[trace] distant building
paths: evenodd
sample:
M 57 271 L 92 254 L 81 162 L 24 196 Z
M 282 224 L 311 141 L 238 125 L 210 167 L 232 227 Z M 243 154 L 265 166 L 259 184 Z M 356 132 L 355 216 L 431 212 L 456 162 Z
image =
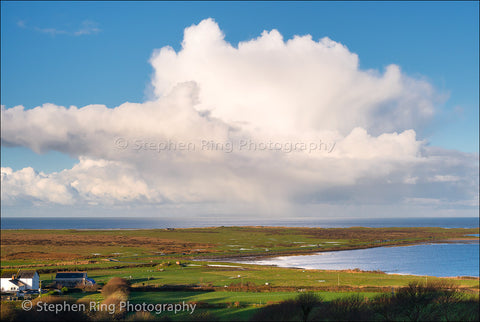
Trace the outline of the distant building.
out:
M 56 275 L 55 280 L 56 284 L 68 287 L 75 287 L 78 285 L 91 285 L 96 284 L 94 280 L 87 277 L 87 273 L 85 272 L 58 272 Z
M 2 292 L 11 293 L 16 293 L 20 291 L 24 291 L 26 285 L 22 282 L 16 279 L 6 279 L 2 278 L 1 283 L 1 290 Z
M 14 271 L 3 271 L 1 275 L 1 291 L 11 293 L 33 289 L 37 291 L 40 287 L 40 280 L 39 276 L 37 272 L 33 270 L 26 270 L 24 271 L 20 271 L 17 273 Z
M 21 281 L 26 284 L 26 289 L 30 289 L 37 290 L 40 288 L 40 279 L 39 275 L 36 271 L 32 270 L 23 270 L 18 274 L 17 278 Z

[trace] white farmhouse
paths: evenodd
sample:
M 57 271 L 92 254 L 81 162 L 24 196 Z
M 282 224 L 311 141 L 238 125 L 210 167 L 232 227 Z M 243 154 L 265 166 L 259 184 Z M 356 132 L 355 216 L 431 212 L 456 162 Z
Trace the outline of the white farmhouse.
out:
M 16 293 L 19 291 L 24 291 L 25 289 L 25 284 L 18 280 L 14 279 L 1 278 L 1 290 L 2 292 L 11 293 Z
M 40 280 L 39 275 L 36 271 L 32 270 L 23 270 L 18 274 L 17 279 L 26 284 L 26 289 L 30 289 L 37 290 L 40 288 Z
M 24 271 L 21 271 L 17 273 L 13 271 L 6 271 L 2 272 L 1 277 L 1 292 L 14 293 L 31 289 L 38 290 L 40 287 L 40 281 L 39 276 L 37 272 L 32 270 L 28 270 Z

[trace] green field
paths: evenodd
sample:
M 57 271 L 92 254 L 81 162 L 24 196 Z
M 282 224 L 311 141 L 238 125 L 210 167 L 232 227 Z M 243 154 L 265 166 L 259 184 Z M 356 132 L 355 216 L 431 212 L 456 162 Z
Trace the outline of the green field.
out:
M 449 229 L 429 227 L 413 228 L 364 228 L 360 227 L 329 229 L 316 228 L 260 227 L 214 227 L 208 228 L 138 230 L 1 230 L 1 269 L 38 269 L 45 286 L 51 283 L 56 271 L 75 270 L 87 270 L 89 276 L 101 283 L 107 282 L 112 276 L 127 278 L 134 287 L 169 285 L 195 285 L 201 287 L 228 288 L 232 284 L 249 284 L 263 286 L 268 282 L 268 291 L 284 288 L 307 288 L 322 289 L 335 287 L 352 288 L 379 287 L 400 287 L 420 278 L 415 276 L 389 275 L 376 272 L 347 272 L 289 269 L 252 265 L 223 263 L 224 267 L 211 266 L 221 264 L 217 259 L 228 258 L 238 258 L 246 255 L 258 257 L 282 254 L 305 254 L 324 251 L 410 244 L 427 241 L 432 242 L 436 241 L 478 239 L 469 235 L 478 233 L 479 229 Z M 454 282 L 464 289 L 478 289 L 478 279 L 455 279 Z M 208 262 L 215 257 L 216 262 Z
M 305 254 L 316 252 L 411 244 L 423 242 L 436 242 L 448 240 L 476 239 L 469 234 L 478 234 L 479 229 L 449 229 L 429 227 L 415 228 L 365 228 L 361 227 L 324 229 L 320 228 L 258 227 L 213 227 L 209 228 L 134 230 L 2 230 L 2 246 L 1 250 L 2 268 L 23 266 L 52 267 L 61 265 L 70 268 L 75 265 L 85 268 L 116 266 L 120 263 L 147 263 L 161 260 L 165 257 L 181 259 L 201 259 L 250 256 L 265 256 Z
M 268 282 L 270 289 L 286 287 L 303 288 L 318 288 L 316 289 L 335 287 L 361 288 L 370 287 L 398 287 L 405 286 L 412 281 L 425 280 L 425 277 L 402 275 L 394 275 L 370 272 L 331 271 L 294 269 L 262 266 L 256 265 L 210 262 L 182 262 L 180 266 L 171 261 L 167 261 L 150 268 L 138 267 L 115 269 L 89 270 L 88 275 L 101 283 L 105 283 L 113 276 L 121 277 L 130 281 L 134 287 L 139 286 L 184 285 L 196 284 L 200 286 L 221 288 L 232 284 L 253 283 L 262 287 Z M 478 289 L 479 279 L 448 279 L 463 288 Z M 54 274 L 41 274 L 41 278 L 46 283 L 50 283 Z M 427 277 L 432 281 L 445 279 L 446 278 Z M 226 267 L 213 267 L 207 265 L 226 265 Z
M 130 292 L 129 299 L 132 303 L 140 303 L 144 302 L 149 303 L 175 303 L 184 301 L 187 302 L 206 302 L 210 304 L 233 304 L 238 301 L 240 306 L 259 305 L 264 305 L 268 303 L 275 303 L 294 298 L 298 295 L 298 292 L 241 292 L 219 291 L 213 292 L 191 291 L 175 291 L 153 292 L 134 292 Z M 98 293 L 73 293 L 68 295 L 76 299 L 86 299 L 98 301 L 104 300 L 102 294 Z M 329 301 L 352 294 L 353 292 L 325 292 L 314 292 L 321 296 L 324 300 Z M 357 292 L 363 297 L 371 298 L 381 293 L 377 292 Z
M 260 308 L 267 304 L 278 303 L 286 300 L 293 299 L 300 293 L 296 292 L 270 292 L 266 293 L 248 292 L 231 292 L 227 291 L 209 292 L 192 292 L 177 291 L 173 292 L 131 292 L 128 300 L 132 303 L 182 303 L 183 301 L 193 303 L 200 303 L 194 312 L 208 312 L 225 321 L 238 320 L 247 320 Z M 325 301 L 329 301 L 354 294 L 358 294 L 363 297 L 368 298 L 372 298 L 381 293 L 373 292 L 361 292 L 357 293 L 349 292 L 314 292 L 318 295 Z M 88 294 L 80 293 L 75 293 L 68 296 L 78 299 L 82 299 L 90 301 L 102 301 L 104 297 L 99 293 Z M 166 315 L 175 320 L 182 320 L 188 317 L 188 313 L 181 312 L 176 314 L 165 312 L 155 316 L 159 317 Z M 209 308 L 200 307 L 202 302 L 208 304 Z
M 254 265 L 229 263 L 226 259 L 237 259 L 245 256 L 264 257 L 282 255 L 308 254 L 316 252 L 412 244 L 423 242 L 443 242 L 451 240 L 466 240 L 479 239 L 468 235 L 478 234 L 478 229 L 409 228 L 364 228 L 360 227 L 336 229 L 267 227 L 217 227 L 215 228 L 95 231 L 83 230 L 2 230 L 1 266 L 3 270 L 34 269 L 38 271 L 44 288 L 54 287 L 54 276 L 57 271 L 85 270 L 101 287 L 114 277 L 124 278 L 132 287 L 127 299 L 133 303 L 179 303 L 184 301 L 198 304 L 197 314 L 205 320 L 216 318 L 224 321 L 248 320 L 264 306 L 296 298 L 302 292 L 312 291 L 327 302 L 357 294 L 363 299 L 373 299 L 380 294 L 391 294 L 414 282 L 424 285 L 445 281 L 467 296 L 478 298 L 479 278 L 443 278 L 385 274 L 381 272 L 307 270 Z M 83 292 L 68 292 L 64 295 L 77 300 L 109 301 L 99 290 Z M 163 313 L 150 316 L 159 320 L 167 316 L 174 320 L 190 319 L 189 313 Z

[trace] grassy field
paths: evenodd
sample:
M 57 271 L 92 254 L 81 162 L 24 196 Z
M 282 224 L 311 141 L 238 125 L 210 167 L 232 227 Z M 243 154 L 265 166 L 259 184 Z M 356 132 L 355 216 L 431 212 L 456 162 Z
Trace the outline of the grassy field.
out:
M 409 244 L 427 241 L 431 242 L 448 240 L 479 239 L 468 235 L 479 233 L 479 229 L 405 228 L 364 228 L 360 227 L 331 229 L 312 228 L 260 227 L 217 227 L 211 228 L 136 230 L 1 230 L 1 269 L 33 268 L 38 270 L 45 285 L 51 282 L 57 270 L 87 270 L 90 277 L 101 283 L 114 276 L 123 277 L 131 281 L 133 286 L 194 284 L 199 286 L 219 288 L 236 284 L 269 285 L 268 289 L 285 288 L 327 288 L 341 286 L 351 288 L 374 287 L 400 287 L 420 278 L 415 276 L 390 275 L 373 272 L 302 270 L 242 264 L 224 264 L 223 268 L 211 266 L 221 264 L 208 262 L 209 258 L 222 258 L 246 256 L 272 256 L 278 254 L 298 254 L 347 249 Z M 478 288 L 478 279 L 458 279 L 454 282 L 463 288 Z
M 154 292 L 134 292 L 129 293 L 129 301 L 133 303 L 175 303 L 184 301 L 187 302 L 206 302 L 210 304 L 230 304 L 233 306 L 237 301 L 239 306 L 258 305 L 264 305 L 268 303 L 277 303 L 286 300 L 295 298 L 299 292 L 242 292 L 220 291 L 214 292 L 192 291 L 176 291 Z M 354 292 L 319 292 L 314 292 L 321 296 L 324 300 L 329 301 L 353 294 Z M 85 299 L 97 301 L 102 301 L 103 297 L 101 293 L 73 293 L 68 295 L 76 299 Z M 371 298 L 381 293 L 379 292 L 355 292 L 363 297 Z
M 306 270 L 223 262 L 228 258 L 239 258 L 245 256 L 264 257 L 280 255 L 308 254 L 317 252 L 456 240 L 479 239 L 468 235 L 478 234 L 478 229 L 406 228 L 345 228 L 339 229 L 260 227 L 219 227 L 213 228 L 137 230 L 2 230 L 1 241 L 1 270 L 35 269 L 39 272 L 43 287 L 52 285 L 56 271 L 75 270 L 84 270 L 102 286 L 113 277 L 125 278 L 133 287 L 127 299 L 133 303 L 178 303 L 183 301 L 200 304 L 196 314 L 207 320 L 215 318 L 225 321 L 248 320 L 265 305 L 292 299 L 302 292 L 313 291 L 325 301 L 330 301 L 356 294 L 363 298 L 372 299 L 380 294 L 388 294 L 414 282 L 421 283 L 447 281 L 469 296 L 479 296 L 479 278 L 443 278 L 385 274 L 381 272 Z M 77 300 L 105 301 L 103 294 L 98 292 L 70 293 L 67 295 Z M 189 319 L 188 313 L 168 314 L 173 321 Z M 166 316 L 153 314 L 154 319 Z M 171 291 L 172 286 L 177 287 L 178 291 Z
M 215 258 L 249 256 L 266 256 L 313 253 L 313 252 L 363 248 L 392 245 L 402 245 L 423 242 L 432 242 L 456 239 L 473 239 L 466 235 L 478 233 L 479 229 L 407 228 L 363 228 L 361 227 L 331 229 L 315 228 L 259 227 L 216 227 L 210 228 L 132 230 L 2 230 L 1 241 L 1 252 L 2 268 L 34 266 L 38 267 L 63 266 L 70 268 L 75 265 L 82 265 L 82 268 L 107 267 L 117 266 L 121 263 L 147 263 L 160 260 L 164 257 L 184 259 Z
M 135 267 L 115 269 L 89 270 L 88 275 L 101 283 L 105 283 L 113 276 L 121 277 L 130 281 L 133 286 L 139 286 L 183 285 L 196 284 L 202 286 L 211 286 L 217 288 L 228 287 L 232 284 L 242 284 L 252 283 L 259 286 L 263 286 L 268 283 L 268 289 L 287 287 L 298 288 L 314 288 L 318 289 L 336 287 L 358 288 L 375 287 L 398 287 L 405 286 L 412 281 L 425 280 L 425 277 L 402 275 L 394 275 L 371 272 L 339 271 L 309 270 L 270 267 L 242 264 L 198 262 L 182 262 L 180 266 L 171 261 L 167 261 L 152 267 Z M 462 288 L 478 289 L 479 279 L 449 279 Z M 55 274 L 41 274 L 41 279 L 48 284 Z M 445 278 L 428 277 L 431 281 L 444 279 Z M 207 265 L 228 265 L 224 267 L 216 267 Z
M 184 302 L 193 303 L 197 303 L 198 307 L 195 311 L 198 315 L 202 312 L 212 314 L 225 322 L 235 320 L 246 321 L 260 308 L 268 304 L 277 303 L 287 300 L 293 299 L 300 293 L 296 292 L 232 292 L 228 291 L 210 292 L 194 292 L 176 291 L 174 292 L 131 292 L 129 296 L 129 301 L 134 304 L 139 303 L 150 303 L 154 304 L 163 303 L 180 303 Z M 314 292 L 326 301 L 330 301 L 356 294 L 369 299 L 381 294 L 377 292 Z M 75 293 L 68 296 L 78 300 L 102 301 L 103 297 L 101 293 L 86 294 L 84 293 Z M 176 314 L 162 312 L 163 316 L 167 315 L 174 320 L 183 320 L 187 318 L 189 314 L 181 312 Z M 208 307 L 202 307 L 202 303 L 208 303 Z M 159 313 L 156 317 L 163 317 Z

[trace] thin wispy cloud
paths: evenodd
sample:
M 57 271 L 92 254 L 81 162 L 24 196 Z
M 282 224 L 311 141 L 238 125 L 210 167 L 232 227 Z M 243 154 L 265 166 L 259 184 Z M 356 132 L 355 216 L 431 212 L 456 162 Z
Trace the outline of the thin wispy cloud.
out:
M 17 22 L 17 26 L 21 28 L 26 28 L 26 22 L 24 20 L 20 20 L 18 21 Z
M 68 34 L 68 32 L 67 31 L 54 28 L 42 28 L 34 27 L 34 29 L 35 31 L 51 35 L 52 36 L 64 34 Z
M 85 35 L 95 34 L 101 31 L 102 30 L 98 27 L 98 23 L 97 23 L 93 21 L 87 20 L 82 22 L 82 25 L 80 29 L 74 32 L 75 37 L 76 36 Z
M 43 28 L 36 26 L 31 29 L 35 31 L 44 34 L 48 34 L 52 36 L 61 35 L 75 36 L 90 35 L 96 34 L 102 31 L 101 30 L 98 23 L 94 21 L 88 20 L 84 20 L 79 27 L 73 30 L 69 30 L 55 27 L 47 27 Z M 17 26 L 23 29 L 27 29 L 27 26 L 25 20 L 20 20 L 17 22 Z

